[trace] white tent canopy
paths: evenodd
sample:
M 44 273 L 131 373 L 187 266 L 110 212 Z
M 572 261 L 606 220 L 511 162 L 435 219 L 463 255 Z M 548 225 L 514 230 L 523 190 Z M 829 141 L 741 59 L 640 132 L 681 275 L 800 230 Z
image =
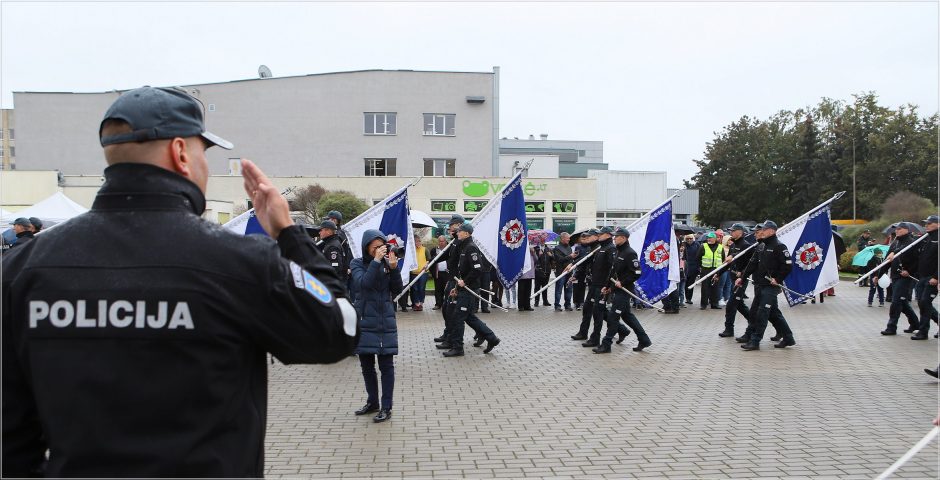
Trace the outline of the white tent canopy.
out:
M 43 221 L 45 227 L 60 223 L 79 215 L 88 211 L 88 209 L 75 202 L 59 191 L 45 199 L 27 208 L 14 212 L 4 212 L 0 218 L 3 226 L 8 226 L 8 224 L 17 218 L 22 217 L 36 217 Z

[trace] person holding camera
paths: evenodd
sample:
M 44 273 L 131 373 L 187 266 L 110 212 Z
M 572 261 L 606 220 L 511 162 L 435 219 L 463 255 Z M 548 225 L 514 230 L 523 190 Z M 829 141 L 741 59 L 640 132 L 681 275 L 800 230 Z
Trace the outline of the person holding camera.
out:
M 398 354 L 398 344 L 395 303 L 391 299 L 404 288 L 398 267 L 399 258 L 395 249 L 389 249 L 387 238 L 380 230 L 365 230 L 362 239 L 363 255 L 350 264 L 353 288 L 357 293 L 355 308 L 359 314 L 360 337 L 355 352 L 359 358 L 368 398 L 365 405 L 356 411 L 355 416 L 378 412 L 373 420 L 377 423 L 387 421 L 391 415 L 394 384 L 394 367 L 393 356 Z M 382 395 L 379 403 L 378 379 L 375 368 L 376 360 L 381 373 Z

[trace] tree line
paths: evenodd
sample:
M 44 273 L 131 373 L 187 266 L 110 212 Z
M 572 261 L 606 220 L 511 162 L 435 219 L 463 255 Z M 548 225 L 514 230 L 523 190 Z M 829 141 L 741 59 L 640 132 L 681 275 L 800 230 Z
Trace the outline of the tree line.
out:
M 920 116 L 917 106 L 909 104 L 893 109 L 878 104 L 878 98 L 874 91 L 854 96 L 852 103 L 825 98 L 817 105 L 792 111 L 784 110 L 763 121 L 745 116 L 722 129 L 706 147 L 703 159 L 693 160 L 699 170 L 684 186 L 700 190 L 699 221 L 716 226 L 723 220 L 748 219 L 759 221 L 769 218 L 781 223 L 791 220 L 840 191 L 846 191 L 846 196 L 833 204 L 833 219 L 853 219 L 852 193 L 853 163 L 856 182 L 856 218 L 873 219 L 879 216 L 883 204 L 887 198 L 898 192 L 906 191 L 936 202 L 938 197 L 938 115 Z

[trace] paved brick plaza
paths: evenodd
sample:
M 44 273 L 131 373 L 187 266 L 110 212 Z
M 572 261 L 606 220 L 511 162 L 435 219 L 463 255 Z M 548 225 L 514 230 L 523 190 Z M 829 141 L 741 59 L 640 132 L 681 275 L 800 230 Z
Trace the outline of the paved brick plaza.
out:
M 397 382 L 392 420 L 381 425 L 351 414 L 366 401 L 358 363 L 354 357 L 333 366 L 271 366 L 266 471 L 268 476 L 367 477 L 486 477 L 699 478 L 806 477 L 874 478 L 928 432 L 938 409 L 938 383 L 921 369 L 938 367 L 938 339 L 918 342 L 905 335 L 881 337 L 888 308 L 867 308 L 863 296 L 868 291 L 844 282 L 824 304 L 783 309 L 799 345 L 778 351 L 766 339 L 758 352 L 743 352 L 732 339 L 719 338 L 724 312 L 691 308 L 669 317 L 646 309 L 637 314 L 655 344 L 642 354 L 630 351 L 637 341 L 633 334 L 609 355 L 596 355 L 568 337 L 576 331 L 581 312 L 558 312 L 540 306 L 535 312 L 495 313 L 481 316 L 503 340 L 488 356 L 468 344 L 465 358 L 443 359 L 431 340 L 443 330 L 439 311 L 399 314 L 400 355 L 396 357 Z M 898 473 L 906 478 L 938 478 L 938 445 L 935 441 Z M 741 334 L 745 324 L 739 319 L 737 334 Z

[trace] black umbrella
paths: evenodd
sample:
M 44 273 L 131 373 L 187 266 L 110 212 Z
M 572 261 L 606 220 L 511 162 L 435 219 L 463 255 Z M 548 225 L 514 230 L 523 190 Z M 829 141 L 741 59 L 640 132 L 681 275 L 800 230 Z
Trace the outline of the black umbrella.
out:
M 926 232 L 920 225 L 910 222 L 906 222 L 912 227 L 911 232 L 916 235 L 920 235 Z M 897 227 L 900 222 L 897 222 L 892 224 L 885 228 L 882 232 L 887 235 L 893 234 Z
M 832 232 L 833 238 L 833 242 L 835 242 L 835 247 L 837 258 L 841 258 L 842 254 L 846 252 L 846 247 L 844 239 L 841 234 L 834 231 Z
M 678 234 L 683 236 L 685 235 L 694 233 L 693 228 L 686 224 L 674 224 L 674 231 Z

